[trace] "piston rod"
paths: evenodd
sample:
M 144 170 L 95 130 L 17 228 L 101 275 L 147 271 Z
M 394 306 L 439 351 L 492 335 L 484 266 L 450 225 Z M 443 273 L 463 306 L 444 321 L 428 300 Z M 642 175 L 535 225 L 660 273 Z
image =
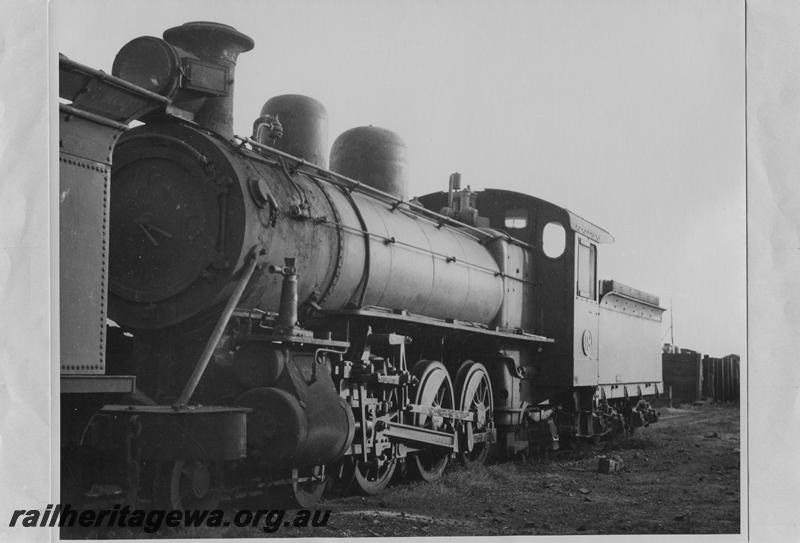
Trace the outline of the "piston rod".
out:
M 260 251 L 254 251 L 243 273 L 217 322 L 215 327 L 204 348 L 192 374 L 179 397 L 173 404 L 173 409 L 179 409 L 187 405 L 196 389 L 206 369 L 212 355 L 223 334 L 226 327 L 243 294 L 246 287 L 258 264 L 258 257 L 266 253 L 262 248 Z

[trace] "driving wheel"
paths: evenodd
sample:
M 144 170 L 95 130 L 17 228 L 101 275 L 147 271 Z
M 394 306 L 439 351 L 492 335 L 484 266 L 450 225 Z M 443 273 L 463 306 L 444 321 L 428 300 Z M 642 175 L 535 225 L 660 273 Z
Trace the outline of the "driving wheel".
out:
M 422 360 L 415 365 L 412 371 L 419 380 L 415 397 L 415 403 L 419 405 L 449 409 L 453 409 L 454 405 L 453 385 L 447 370 L 441 362 L 436 361 Z M 447 465 L 451 450 L 432 446 L 429 448 L 418 452 L 411 458 L 411 467 L 424 481 L 433 481 L 441 477 Z M 421 413 L 417 413 L 414 418 L 414 425 L 433 430 L 445 431 L 447 423 L 443 417 Z
M 463 362 L 456 375 L 456 389 L 459 395 L 458 405 L 459 410 L 472 412 L 474 416 L 474 420 L 468 423 L 472 428 L 473 435 L 484 433 L 490 428 L 493 420 L 493 398 L 491 384 L 487 369 L 481 364 L 470 360 Z M 486 441 L 471 444 L 471 450 L 463 452 L 458 455 L 462 463 L 468 468 L 472 468 L 484 464 L 488 458 L 491 444 Z

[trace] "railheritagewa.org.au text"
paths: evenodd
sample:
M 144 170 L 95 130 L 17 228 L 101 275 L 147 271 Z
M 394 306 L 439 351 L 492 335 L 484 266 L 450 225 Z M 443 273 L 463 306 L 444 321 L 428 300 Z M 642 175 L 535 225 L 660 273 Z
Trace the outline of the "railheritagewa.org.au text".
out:
M 245 509 L 229 512 L 218 509 L 210 510 L 195 510 L 137 509 L 119 504 L 107 509 L 84 509 L 74 508 L 67 504 L 49 504 L 45 509 L 17 509 L 12 512 L 9 523 L 9 527 L 44 527 L 123 528 L 140 529 L 147 533 L 155 533 L 163 528 L 218 527 L 260 527 L 265 533 L 273 533 L 284 527 L 308 528 L 323 527 L 327 525 L 330 518 L 330 510 L 309 510 L 301 509 L 293 512 L 277 509 L 249 510 Z

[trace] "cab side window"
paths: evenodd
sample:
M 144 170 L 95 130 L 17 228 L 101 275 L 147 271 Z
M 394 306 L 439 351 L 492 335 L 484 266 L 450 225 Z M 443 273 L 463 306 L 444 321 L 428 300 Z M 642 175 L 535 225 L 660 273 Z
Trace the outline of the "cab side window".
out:
M 578 238 L 577 243 L 577 295 L 594 300 L 596 299 L 596 246 L 588 241 Z
M 528 225 L 528 212 L 524 209 L 511 209 L 506 212 L 504 223 L 505 228 L 510 229 L 525 229 Z

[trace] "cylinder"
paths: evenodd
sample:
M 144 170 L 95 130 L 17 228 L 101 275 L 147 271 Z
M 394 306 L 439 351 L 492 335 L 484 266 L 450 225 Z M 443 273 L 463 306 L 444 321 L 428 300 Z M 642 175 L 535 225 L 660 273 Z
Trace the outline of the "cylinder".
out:
M 268 100 L 261 109 L 261 116 L 269 115 L 278 119 L 283 129 L 283 134 L 280 139 L 272 140 L 266 131 L 262 131 L 258 136 L 259 142 L 276 148 L 324 168 L 328 168 L 328 121 L 327 112 L 322 103 L 310 97 L 297 94 L 287 94 L 273 97 Z
M 247 416 L 247 445 L 252 455 L 262 457 L 271 463 L 287 463 L 296 462 L 303 451 L 308 435 L 309 420 L 297 398 L 287 391 L 272 387 L 262 387 L 249 390 L 237 398 L 236 405 L 252 409 Z
M 371 126 L 355 127 L 344 132 L 333 143 L 330 158 L 330 168 L 334 171 L 402 199 L 407 199 L 407 148 L 400 136 L 387 129 Z
M 309 386 L 306 399 L 302 404 L 296 395 L 278 387 L 261 387 L 252 389 L 239 396 L 236 401 L 237 406 L 246 407 L 252 410 L 247 416 L 247 445 L 253 457 L 261 458 L 274 466 L 318 465 L 325 464 L 340 459 L 352 442 L 354 425 L 350 408 L 337 394 L 329 379 L 317 381 Z
M 250 342 L 237 346 L 233 358 L 232 371 L 241 385 L 247 387 L 267 387 L 274 386 L 283 372 L 289 356 L 280 348 L 272 348 L 266 349 L 257 342 Z

